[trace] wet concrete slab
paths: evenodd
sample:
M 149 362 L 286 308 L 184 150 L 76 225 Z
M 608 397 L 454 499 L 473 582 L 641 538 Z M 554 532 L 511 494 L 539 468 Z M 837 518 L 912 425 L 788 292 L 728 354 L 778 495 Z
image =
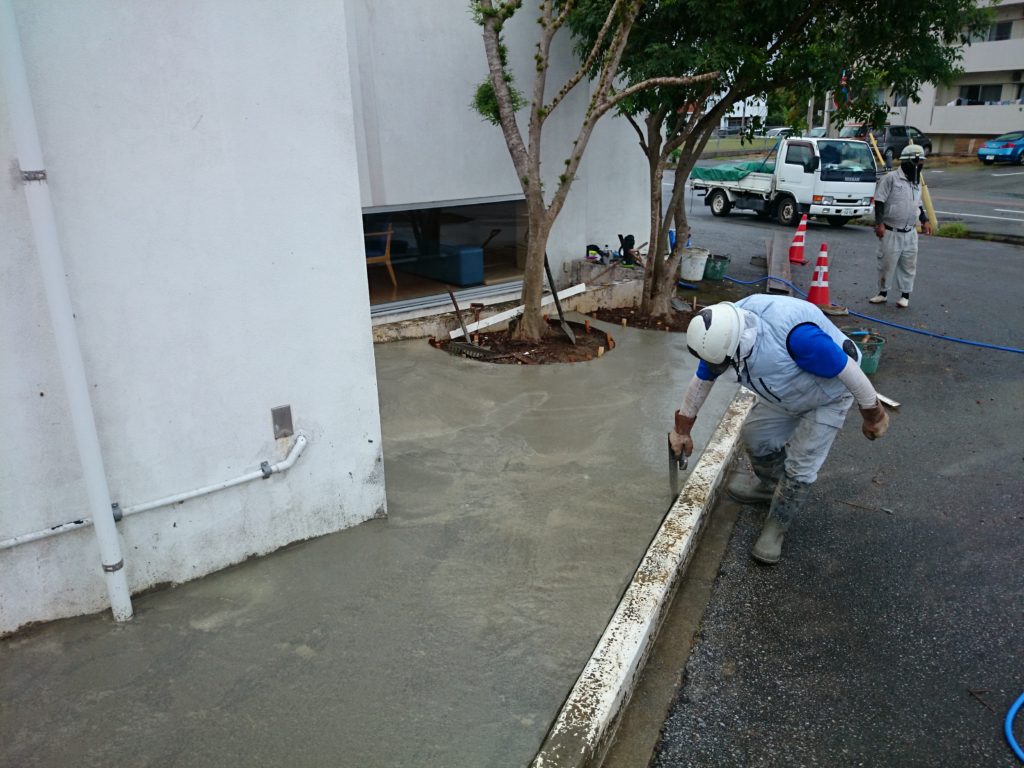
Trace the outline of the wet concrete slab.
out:
M 602 326 L 612 331 L 619 345 L 600 360 L 569 365 L 498 366 L 448 356 L 419 339 L 376 346 L 389 517 L 299 545 L 188 584 L 138 598 L 134 621 L 118 627 L 105 615 L 58 622 L 0 643 L 0 754 L 3 763 L 22 766 L 161 765 L 517 766 L 529 763 L 604 629 L 670 503 L 665 434 L 694 365 L 681 335 Z M 700 450 L 737 389 L 724 382 L 715 387 L 694 432 Z

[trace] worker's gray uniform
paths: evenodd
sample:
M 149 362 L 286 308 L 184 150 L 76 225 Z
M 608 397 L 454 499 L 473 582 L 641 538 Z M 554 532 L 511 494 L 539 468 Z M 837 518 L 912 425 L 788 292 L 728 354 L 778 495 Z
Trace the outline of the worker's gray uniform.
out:
M 918 252 L 918 235 L 916 227 L 922 211 L 921 185 L 909 181 L 901 168 L 884 175 L 876 185 L 875 200 L 884 203 L 883 222 L 885 231 L 881 239 L 878 254 L 878 276 L 880 292 L 887 292 L 893 287 L 901 293 L 910 294 L 913 289 Z
M 741 347 L 737 364 L 741 382 L 759 396 L 742 429 L 742 437 L 751 456 L 767 456 L 786 447 L 785 473 L 792 478 L 805 483 L 814 482 L 855 398 L 839 379 L 817 376 L 799 367 L 788 351 L 787 340 L 791 331 L 800 324 L 811 323 L 824 330 L 856 363 L 860 360 L 860 351 L 817 307 L 803 300 L 761 294 L 744 298 L 735 304 L 744 311 L 745 328 L 754 327 L 757 335 L 749 352 Z

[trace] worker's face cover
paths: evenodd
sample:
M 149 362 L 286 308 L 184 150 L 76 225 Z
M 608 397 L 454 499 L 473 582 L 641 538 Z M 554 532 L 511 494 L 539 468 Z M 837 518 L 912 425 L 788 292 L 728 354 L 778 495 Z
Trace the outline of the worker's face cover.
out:
M 900 166 L 907 179 L 913 183 L 918 182 L 921 169 L 923 169 L 924 162 L 923 159 L 915 160 L 912 159 L 902 160 Z

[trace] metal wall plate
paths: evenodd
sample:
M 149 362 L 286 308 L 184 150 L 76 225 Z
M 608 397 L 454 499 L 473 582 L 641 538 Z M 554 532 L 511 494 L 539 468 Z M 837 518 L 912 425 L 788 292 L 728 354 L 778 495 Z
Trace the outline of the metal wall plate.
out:
M 292 417 L 290 405 L 278 406 L 272 409 L 272 420 L 275 439 L 289 437 L 294 434 Z

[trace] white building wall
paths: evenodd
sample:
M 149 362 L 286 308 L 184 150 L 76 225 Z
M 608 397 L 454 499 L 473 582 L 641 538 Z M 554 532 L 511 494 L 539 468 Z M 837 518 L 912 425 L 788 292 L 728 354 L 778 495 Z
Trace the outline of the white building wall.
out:
M 273 439 L 270 409 L 290 403 L 296 428 L 308 433 L 310 445 L 291 471 L 179 505 L 126 518 L 118 524 L 130 587 L 137 591 L 163 582 L 182 582 L 297 540 L 348 527 L 385 511 L 378 405 L 361 237 L 360 200 L 344 5 L 290 0 L 133 4 L 105 1 L 16 0 L 15 7 L 112 499 L 128 506 L 234 477 L 284 457 L 290 441 Z M 0 326 L 0 415 L 8 429 L 0 457 L 0 540 L 89 515 L 24 198 L 4 93 L 0 87 L 0 156 L 9 182 L 0 186 Z M 0 551 L 0 635 L 26 623 L 104 609 L 106 596 L 94 531 L 87 529 Z
M 347 0 L 351 22 L 349 39 L 355 74 L 354 90 L 363 207 L 393 206 L 419 207 L 446 201 L 523 196 L 500 128 L 482 119 L 471 107 L 476 87 L 488 76 L 481 28 L 472 20 L 467 3 L 410 3 L 399 0 Z M 617 244 L 617 234 L 635 233 L 638 244 L 647 239 L 648 220 L 647 167 L 635 133 L 625 120 L 610 115 L 602 119 L 591 140 L 565 208 L 548 243 L 552 264 L 583 256 L 586 242 Z M 573 145 L 589 92 L 584 81 L 545 123 L 543 142 L 543 169 L 549 190 L 553 188 Z M 507 39 L 516 85 L 528 99 L 532 88 L 537 27 L 535 6 L 526 6 L 507 24 Z M 574 65 L 566 30 L 556 38 L 548 82 L 549 94 L 561 87 Z M 526 111 L 519 114 L 525 134 Z

